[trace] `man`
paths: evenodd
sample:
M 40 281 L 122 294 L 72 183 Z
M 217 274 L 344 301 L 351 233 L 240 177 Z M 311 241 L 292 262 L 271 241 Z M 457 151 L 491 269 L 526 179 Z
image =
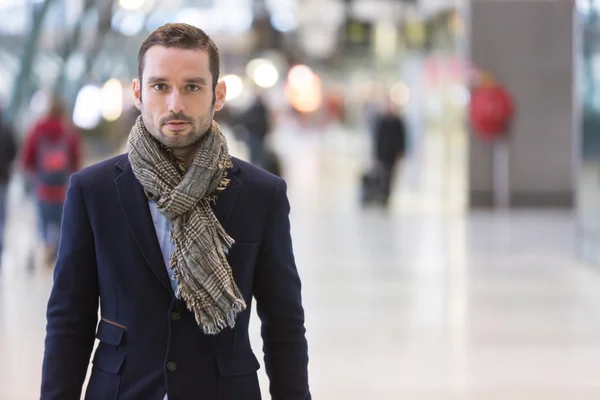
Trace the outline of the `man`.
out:
M 79 400 L 95 335 L 99 341 L 86 394 L 86 399 L 253 400 L 261 398 L 256 371 L 260 366 L 249 344 L 248 325 L 253 295 L 261 321 L 266 368 L 272 399 L 310 399 L 307 374 L 308 361 L 300 281 L 295 265 L 290 235 L 289 208 L 284 180 L 228 155 L 227 144 L 212 116 L 225 105 L 226 83 L 219 81 L 219 57 L 217 47 L 203 31 L 185 24 L 167 24 L 152 33 L 142 44 L 138 56 L 138 79 L 133 84 L 135 102 L 141 113 L 129 136 L 128 153 L 88 168 L 72 176 L 65 206 L 61 241 L 47 314 L 48 321 L 41 393 L 41 399 Z M 102 316 L 96 330 L 99 302 Z
M 79 135 L 70 127 L 66 117 L 66 112 L 62 101 L 56 97 L 51 100 L 49 110 L 34 126 L 28 135 L 24 146 L 23 160 L 25 168 L 35 188 L 35 196 L 38 208 L 38 214 L 41 237 L 45 246 L 45 254 L 46 262 L 51 265 L 55 261 L 58 245 L 63 207 L 65 200 L 70 175 L 79 169 L 81 155 Z
M 250 153 L 250 162 L 255 165 L 265 168 L 265 141 L 270 129 L 269 116 L 269 111 L 262 93 L 257 92 L 254 100 L 250 107 L 243 113 L 242 122 L 247 131 L 247 136 L 246 140 Z
M 394 170 L 398 161 L 403 157 L 406 150 L 406 132 L 405 125 L 397 110 L 397 105 L 390 99 L 388 99 L 384 112 L 377 117 L 375 124 L 375 155 L 382 174 L 382 185 L 379 201 L 384 206 L 388 205 L 393 186 L 394 174 Z
M 7 213 L 8 191 L 8 186 L 10 179 L 12 163 L 16 157 L 17 150 L 14 135 L 12 131 L 9 127 L 2 123 L 2 116 L 0 113 L 0 267 L 2 263 L 2 254 L 4 246 L 4 233 Z

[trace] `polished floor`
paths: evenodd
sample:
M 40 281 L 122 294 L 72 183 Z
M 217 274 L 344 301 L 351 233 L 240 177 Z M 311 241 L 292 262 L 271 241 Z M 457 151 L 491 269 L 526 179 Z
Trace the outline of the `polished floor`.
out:
M 310 357 L 310 381 L 314 400 L 468 400 L 579 400 L 600 399 L 600 270 L 578 260 L 573 215 L 567 212 L 462 213 L 461 208 L 461 176 L 454 152 L 434 135 L 423 140 L 423 146 L 412 154 L 398 176 L 398 193 L 390 210 L 362 209 L 358 203 L 358 175 L 363 166 L 364 140 L 353 133 L 332 129 L 326 134 L 290 130 L 279 133 L 274 143 L 284 158 L 292 209 L 292 225 L 297 262 L 303 282 Z M 33 207 L 14 184 L 7 250 L 0 274 L 0 400 L 38 399 L 45 320 L 45 306 L 51 286 L 51 270 L 35 264 L 32 271 L 28 262 L 35 252 Z M 259 324 L 255 317 L 252 327 L 254 350 L 260 355 Z M 267 384 L 263 368 L 259 371 L 267 400 Z

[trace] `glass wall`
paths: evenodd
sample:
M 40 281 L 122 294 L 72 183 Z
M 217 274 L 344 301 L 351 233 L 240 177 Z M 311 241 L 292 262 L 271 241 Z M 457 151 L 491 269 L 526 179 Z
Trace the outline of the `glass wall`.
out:
M 585 257 L 596 263 L 600 263 L 600 39 L 600 0 L 579 0 L 578 5 L 578 11 L 577 16 L 580 32 L 576 55 L 578 68 L 577 99 L 580 112 L 578 127 L 581 131 L 581 142 L 577 150 L 581 153 L 581 163 L 579 171 L 578 204 L 578 228 Z

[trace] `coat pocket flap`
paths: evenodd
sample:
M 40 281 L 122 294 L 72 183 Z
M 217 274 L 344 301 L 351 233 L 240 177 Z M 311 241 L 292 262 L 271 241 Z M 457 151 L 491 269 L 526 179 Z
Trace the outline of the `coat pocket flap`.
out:
M 115 323 L 111 323 L 104 319 L 102 319 L 99 324 L 97 329 L 96 337 L 100 342 L 115 346 L 118 346 L 122 344 L 123 338 L 126 328 Z
M 119 352 L 114 348 L 110 348 L 100 345 L 96 351 L 92 362 L 95 367 L 102 371 L 114 374 L 118 374 L 120 371 L 125 359 L 125 353 Z
M 261 367 L 255 355 L 251 352 L 238 357 L 227 357 L 219 356 L 217 359 L 219 373 L 220 375 L 229 377 L 246 375 L 254 373 Z

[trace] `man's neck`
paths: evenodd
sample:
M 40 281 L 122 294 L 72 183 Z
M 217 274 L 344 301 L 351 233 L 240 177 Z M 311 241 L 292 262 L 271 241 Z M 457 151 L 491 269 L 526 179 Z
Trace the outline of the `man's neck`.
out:
M 186 167 L 190 167 L 192 165 L 196 151 L 196 146 L 191 147 L 193 148 L 179 149 L 173 149 L 172 152 L 173 155 L 184 163 Z

